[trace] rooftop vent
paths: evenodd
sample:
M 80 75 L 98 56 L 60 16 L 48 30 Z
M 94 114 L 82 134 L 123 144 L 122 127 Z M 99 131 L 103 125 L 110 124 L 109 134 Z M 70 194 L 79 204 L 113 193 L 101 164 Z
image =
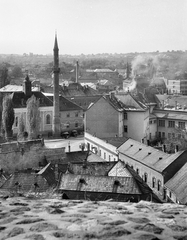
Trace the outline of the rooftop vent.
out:
M 150 153 L 152 152 L 148 152 L 148 155 L 152 154 Z
M 134 145 L 132 144 L 129 146 L 132 147 Z
M 143 148 L 139 148 L 139 151 L 143 150 L 141 149 Z
M 162 160 L 162 157 L 159 157 L 159 160 Z

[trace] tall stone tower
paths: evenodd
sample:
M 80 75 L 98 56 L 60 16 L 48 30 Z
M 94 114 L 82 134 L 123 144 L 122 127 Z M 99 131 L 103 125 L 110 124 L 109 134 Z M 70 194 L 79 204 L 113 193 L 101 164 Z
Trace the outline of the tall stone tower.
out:
M 53 52 L 54 50 L 54 58 L 53 75 L 53 95 L 54 93 L 53 102 L 53 136 L 54 136 L 58 137 L 60 134 L 60 121 L 59 104 L 59 74 L 60 70 L 59 65 L 59 52 L 57 40 L 57 35 L 55 35 L 55 40 L 54 47 Z

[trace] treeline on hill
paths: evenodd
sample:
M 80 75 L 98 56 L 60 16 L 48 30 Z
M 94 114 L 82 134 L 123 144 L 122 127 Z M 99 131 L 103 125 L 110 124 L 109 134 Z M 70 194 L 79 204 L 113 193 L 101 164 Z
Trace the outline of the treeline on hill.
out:
M 165 78 L 170 79 L 187 79 L 187 51 L 170 51 L 162 53 L 158 52 L 150 53 L 140 53 L 118 54 L 95 54 L 74 56 L 62 55 L 60 57 L 60 62 L 61 74 L 65 76 L 65 75 L 69 73 L 75 69 L 75 65 L 77 60 L 79 61 L 80 70 L 93 69 L 99 69 L 108 68 L 112 70 L 119 69 L 126 69 L 127 65 L 127 61 L 133 69 L 134 62 L 141 58 L 152 59 L 152 63 L 155 64 L 156 71 L 162 74 Z M 19 79 L 24 77 L 26 69 L 29 73 L 29 74 L 35 78 L 51 78 L 53 67 L 53 55 L 34 55 L 29 56 L 13 55 L 0 55 L 0 86 L 6 85 L 8 81 L 15 83 Z M 139 69 L 144 69 L 149 62 L 143 61 L 139 63 Z

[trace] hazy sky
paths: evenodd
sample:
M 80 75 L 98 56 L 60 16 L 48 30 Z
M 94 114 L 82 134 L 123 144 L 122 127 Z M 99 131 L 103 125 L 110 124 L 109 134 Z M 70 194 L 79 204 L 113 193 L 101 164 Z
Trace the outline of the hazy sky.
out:
M 0 52 L 5 54 L 16 53 L 20 54 L 32 52 L 35 54 L 48 54 L 53 52 L 55 30 L 57 31 L 59 48 L 60 54 L 117 53 L 140 52 L 176 50 L 187 50 L 187 0 L 0 0 L 1 13 L 0 14 Z

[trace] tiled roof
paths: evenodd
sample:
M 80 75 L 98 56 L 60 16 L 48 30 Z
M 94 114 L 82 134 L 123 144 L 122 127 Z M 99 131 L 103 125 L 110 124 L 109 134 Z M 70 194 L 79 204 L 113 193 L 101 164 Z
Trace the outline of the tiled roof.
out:
M 183 204 L 187 204 L 187 163 L 169 180 L 169 181 L 165 183 L 165 186 L 171 190 L 171 192 L 175 193 L 176 196 L 179 201 Z
M 147 105 L 136 95 L 132 95 L 130 92 L 124 93 L 126 92 L 120 92 L 116 93 L 116 98 L 117 98 L 124 104 L 125 108 L 125 109 L 131 111 L 129 110 L 135 111 L 133 110 L 145 111 L 143 110 L 147 109 Z
M 52 163 L 48 163 L 44 168 L 40 170 L 37 174 L 43 176 L 41 177 L 45 178 L 49 185 L 55 185 L 56 183 L 54 169 L 51 164 Z
M 62 96 L 59 96 L 59 105 L 60 111 L 64 111 L 77 110 L 82 110 L 82 108 L 75 103 L 68 99 Z M 53 94 L 49 96 L 48 97 L 52 102 L 53 100 Z
M 115 181 L 119 182 L 116 193 L 131 194 L 142 194 L 133 177 L 117 177 L 101 176 L 83 175 L 67 174 L 63 174 L 60 180 L 59 189 L 60 190 L 77 190 L 77 187 L 81 179 L 85 182 L 85 184 L 83 183 L 81 187 L 81 191 L 105 192 L 111 193 L 113 190 L 113 188 Z
M 124 162 L 120 161 L 116 162 L 116 163 L 108 173 L 108 176 L 112 176 L 125 177 L 132 177 L 132 175 L 126 167 Z
M 26 107 L 26 104 L 27 100 L 31 97 L 26 96 L 24 92 L 16 92 L 12 93 L 12 103 L 13 101 L 14 108 L 21 108 Z M 40 99 L 40 106 L 53 106 L 53 102 L 48 98 L 45 96 L 40 92 L 32 92 L 32 96 L 33 95 L 38 99 Z
M 102 176 L 107 176 L 109 171 L 112 169 L 115 164 L 115 162 L 109 162 L 103 161 L 105 162 L 92 162 L 78 163 L 74 163 L 70 164 L 69 168 L 72 173 L 82 175 Z
M 124 111 L 125 107 L 126 107 L 125 104 L 124 104 L 117 98 L 114 96 L 106 95 L 102 97 L 112 106 L 116 109 L 116 110 L 122 112 L 120 111 Z
M 125 143 L 118 148 L 119 152 L 124 155 L 140 162 L 160 172 L 162 172 L 174 161 L 184 152 L 178 152 L 174 154 L 168 154 L 162 151 L 161 151 L 149 146 L 147 146 L 132 139 L 128 139 Z

